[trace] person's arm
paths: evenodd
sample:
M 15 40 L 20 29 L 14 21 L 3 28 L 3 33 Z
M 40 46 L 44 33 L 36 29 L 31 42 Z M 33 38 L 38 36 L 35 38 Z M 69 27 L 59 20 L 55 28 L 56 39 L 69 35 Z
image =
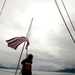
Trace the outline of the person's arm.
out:
M 24 59 L 21 63 L 23 65 L 25 61 Z
M 21 62 L 22 66 L 27 60 L 27 57 L 26 59 L 25 59 Z

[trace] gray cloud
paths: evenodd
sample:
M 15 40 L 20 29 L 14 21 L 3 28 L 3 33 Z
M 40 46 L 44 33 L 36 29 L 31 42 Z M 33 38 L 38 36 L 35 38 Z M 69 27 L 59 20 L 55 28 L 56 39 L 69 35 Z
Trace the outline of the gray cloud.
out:
M 1 64 L 8 67 L 9 66 L 13 66 L 17 65 L 17 64 L 21 50 L 23 44 L 20 45 L 16 51 L 14 49 L 7 47 L 7 43 L 4 41 L 6 40 L 16 36 L 21 36 L 26 35 L 28 28 L 30 24 L 30 21 L 33 13 L 34 19 L 31 34 L 30 40 L 29 53 L 32 53 L 34 55 L 33 64 L 33 69 L 36 70 L 55 70 L 67 68 L 75 68 L 75 61 L 74 57 L 75 53 L 75 45 L 72 40 L 61 18 L 61 17 L 58 12 L 53 14 L 52 13 L 58 10 L 54 7 L 50 5 L 54 5 L 54 2 L 51 0 L 25 0 L 21 1 L 15 0 L 17 1 L 11 0 L 9 1 L 10 0 L 7 1 L 1 16 L 0 17 L 0 50 L 0 61 L 1 59 L 0 64 Z M 75 23 L 74 20 L 75 17 L 74 16 L 75 10 L 71 10 L 70 12 L 70 9 L 74 7 L 75 3 L 74 5 L 75 2 L 71 1 L 71 0 L 67 2 L 67 0 L 65 0 L 66 5 L 68 10 L 69 10 L 73 23 Z M 66 15 L 65 18 L 71 31 L 74 38 L 75 38 L 74 32 Z M 33 9 L 37 9 L 35 11 L 31 11 L 33 8 L 31 8 L 31 7 L 36 4 L 40 4 L 37 6 L 34 7 L 37 7 Z M 21 61 L 25 58 L 25 50 L 24 52 Z M 70 6 L 68 5 L 70 1 L 73 2 Z M 40 7 L 41 5 L 41 7 L 39 11 L 38 6 Z M 37 11 L 38 10 L 38 13 L 36 13 Z M 46 12 L 44 11 L 47 10 Z M 1 1 L 0 3 L 1 5 Z M 49 9 L 48 7 L 49 5 Z M 53 7 L 53 9 L 51 8 Z M 41 12 L 43 11 L 43 13 Z M 46 4 L 48 5 L 45 5 Z M 42 9 L 43 7 L 43 10 Z

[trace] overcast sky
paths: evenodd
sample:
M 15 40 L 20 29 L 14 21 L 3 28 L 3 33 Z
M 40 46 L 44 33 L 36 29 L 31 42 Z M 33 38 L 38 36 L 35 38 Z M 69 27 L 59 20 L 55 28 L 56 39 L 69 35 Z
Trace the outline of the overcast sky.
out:
M 14 37 L 22 36 L 26 36 L 32 17 L 34 18 L 33 20 L 31 33 L 30 37 L 29 41 L 30 39 L 29 53 L 32 53 L 34 55 L 33 64 L 33 69 L 38 70 L 55 70 L 67 68 L 75 68 L 75 45 L 70 36 L 66 28 L 58 10 L 54 2 L 54 0 L 6 0 L 6 3 L 2 13 L 0 17 L 0 64 L 8 67 L 11 66 L 17 66 L 17 64 L 20 54 L 23 44 L 22 44 L 15 50 L 7 46 L 6 40 L 10 39 Z M 75 4 L 75 0 L 63 0 L 64 2 L 71 19 L 75 27 L 75 8 L 74 10 Z M 72 27 L 64 9 L 62 5 L 61 0 L 58 0 L 58 3 L 62 12 L 66 22 L 67 22 L 69 28 L 74 38 L 75 38 L 75 33 Z M 0 0 L 0 11 L 2 6 L 4 0 Z M 24 52 L 21 60 L 25 58 L 25 49 Z

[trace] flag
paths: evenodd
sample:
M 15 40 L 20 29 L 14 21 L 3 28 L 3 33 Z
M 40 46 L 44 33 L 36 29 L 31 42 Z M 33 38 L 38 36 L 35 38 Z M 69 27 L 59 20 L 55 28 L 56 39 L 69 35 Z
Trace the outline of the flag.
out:
M 29 42 L 28 38 L 24 37 L 16 37 L 12 38 L 8 40 L 5 41 L 8 43 L 8 47 L 14 48 L 16 50 L 19 45 L 24 42 L 27 42 L 26 46 L 26 50 L 27 49 L 30 43 Z

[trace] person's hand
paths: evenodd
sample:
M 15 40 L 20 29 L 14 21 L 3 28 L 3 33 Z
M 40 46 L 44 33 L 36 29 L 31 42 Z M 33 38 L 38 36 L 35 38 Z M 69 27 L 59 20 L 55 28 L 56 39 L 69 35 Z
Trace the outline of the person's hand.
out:
M 21 74 L 23 72 L 18 73 Z

